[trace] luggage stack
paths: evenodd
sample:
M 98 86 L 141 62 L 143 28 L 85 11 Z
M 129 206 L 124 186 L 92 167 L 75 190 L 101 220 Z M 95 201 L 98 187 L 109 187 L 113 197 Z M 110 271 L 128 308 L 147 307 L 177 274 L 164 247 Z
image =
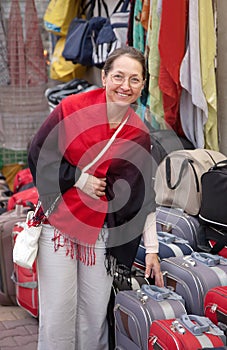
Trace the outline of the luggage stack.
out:
M 172 292 L 180 297 L 186 311 L 176 315 L 168 315 L 169 307 L 167 300 L 165 300 L 164 313 L 153 316 L 152 311 L 148 311 L 151 302 L 142 285 L 138 291 L 120 291 L 117 295 L 114 309 L 116 325 L 116 349 L 132 349 L 159 350 L 186 349 L 195 350 L 208 348 L 227 349 L 226 345 L 227 313 L 226 309 L 227 273 L 227 260 L 223 253 L 227 235 L 224 225 L 214 228 L 220 232 L 216 233 L 204 234 L 204 223 L 201 219 L 201 208 L 204 201 L 202 192 L 202 176 L 220 162 L 218 169 L 224 173 L 223 167 L 227 166 L 226 157 L 219 152 L 202 149 L 191 150 L 187 149 L 170 152 L 158 164 L 154 180 L 154 186 L 156 193 L 157 208 L 156 213 L 156 222 L 159 245 L 159 257 L 164 278 L 165 290 Z M 142 239 L 134 263 L 141 271 L 145 271 L 145 249 Z M 209 208 L 210 212 L 223 213 L 227 206 L 223 206 L 219 211 L 217 207 L 222 201 L 212 201 L 212 196 L 204 202 Z M 224 237 L 219 245 L 223 250 L 212 250 L 211 244 L 215 245 L 220 237 Z M 145 328 L 140 313 L 148 318 Z M 223 184 L 219 191 L 224 197 L 225 189 Z M 139 304 L 138 309 L 130 303 L 135 299 L 135 304 Z M 215 183 L 216 191 L 221 182 Z M 215 202 L 216 208 L 211 207 Z M 222 175 L 222 180 L 226 177 Z

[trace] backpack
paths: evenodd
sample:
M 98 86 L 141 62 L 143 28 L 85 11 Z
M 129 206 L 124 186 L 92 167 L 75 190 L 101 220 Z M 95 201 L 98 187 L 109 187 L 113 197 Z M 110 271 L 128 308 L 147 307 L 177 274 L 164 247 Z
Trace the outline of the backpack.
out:
M 227 189 L 227 158 L 225 160 L 218 162 L 202 175 L 201 180 L 202 193 L 201 200 L 201 205 L 199 213 L 199 220 L 201 224 L 201 227 L 198 233 L 201 249 L 207 250 L 213 254 L 218 254 L 227 257 L 227 195 L 226 197 Z
M 109 17 L 108 13 L 108 9 L 106 4 L 104 0 L 98 0 L 99 10 L 99 15 L 94 17 L 94 9 L 96 1 L 95 0 L 91 0 L 82 11 L 81 18 L 79 17 L 74 18 L 70 24 L 68 32 L 66 38 L 65 46 L 63 50 L 62 55 L 65 59 L 73 62 L 74 63 L 79 63 L 85 66 L 93 66 L 92 52 L 93 50 L 92 41 L 96 41 L 99 32 L 106 22 L 106 18 Z M 101 2 L 106 12 L 106 17 L 101 17 Z M 87 9 L 87 16 L 84 15 Z
M 180 150 L 174 151 L 167 155 L 159 165 L 157 169 L 154 183 L 154 187 L 156 194 L 156 201 L 158 205 L 180 208 L 190 215 L 198 215 L 200 210 L 201 202 L 201 175 L 218 162 L 226 159 L 225 155 L 216 151 L 204 149 L 195 149 L 193 150 Z

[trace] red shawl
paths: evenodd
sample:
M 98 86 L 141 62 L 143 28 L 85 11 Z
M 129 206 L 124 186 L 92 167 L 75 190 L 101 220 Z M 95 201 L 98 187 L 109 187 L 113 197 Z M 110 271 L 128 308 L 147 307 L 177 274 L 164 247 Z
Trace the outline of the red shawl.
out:
M 38 132 L 32 144 L 29 156 L 31 170 L 34 175 L 42 199 L 42 194 L 47 195 L 52 193 L 51 189 L 52 185 L 49 177 L 45 173 L 50 173 L 52 180 L 55 174 L 50 172 L 49 166 L 58 172 L 60 167 L 59 190 L 55 189 L 56 193 L 62 191 L 61 182 L 67 184 L 67 172 L 62 173 L 60 163 L 62 159 L 58 159 L 58 168 L 52 159 L 54 152 L 59 153 L 75 169 L 81 169 L 93 160 L 110 138 L 114 130 L 110 129 L 106 113 L 106 103 L 105 92 L 102 88 L 85 93 L 71 96 L 63 100 L 61 104 L 54 110 Z M 114 181 L 122 177 L 131 184 L 132 194 L 126 206 L 127 211 L 117 207 L 113 200 L 113 206 L 119 214 L 113 219 L 124 222 L 141 211 L 141 207 L 146 209 L 138 216 L 139 229 L 136 233 L 137 237 L 141 234 L 146 217 L 148 213 L 155 210 L 154 197 L 150 190 L 151 177 L 149 181 L 149 189 L 144 188 L 149 195 L 143 194 L 142 200 L 138 199 L 142 192 L 140 188 L 141 178 L 135 169 L 139 168 L 142 174 L 147 165 L 147 158 L 150 153 L 150 138 L 147 128 L 130 106 L 124 117 L 130 116 L 127 122 L 119 133 L 114 143 L 98 163 L 93 166 L 88 172 L 98 177 L 107 177 L 107 194 L 111 193 Z M 63 194 L 62 198 L 49 218 L 50 223 L 72 240 L 88 244 L 94 244 L 102 227 L 112 203 L 110 196 L 95 200 L 70 184 Z M 127 197 L 127 186 L 121 186 L 118 193 L 119 203 Z M 39 155 L 36 149 L 40 143 Z M 134 169 L 130 164 L 135 164 Z M 72 184 L 72 178 L 68 182 Z M 43 183 L 48 184 L 43 187 Z

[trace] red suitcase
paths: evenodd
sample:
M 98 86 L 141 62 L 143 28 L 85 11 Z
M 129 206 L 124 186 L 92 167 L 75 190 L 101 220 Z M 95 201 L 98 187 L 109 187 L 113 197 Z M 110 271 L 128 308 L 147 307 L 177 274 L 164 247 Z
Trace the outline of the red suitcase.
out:
M 218 286 L 220 287 L 216 287 L 212 288 L 206 293 L 204 301 L 204 312 L 205 316 L 209 318 L 213 323 L 218 324 L 218 322 L 220 322 L 226 325 L 227 325 L 227 286 Z
M 12 278 L 16 288 L 16 300 L 18 305 L 20 306 L 33 316 L 37 318 L 39 313 L 38 304 L 38 284 L 36 266 L 36 262 L 34 262 L 32 269 L 24 268 L 14 263 L 14 272 Z M 14 242 L 18 234 L 23 228 L 23 222 L 19 222 L 14 225 L 12 232 Z
M 194 315 L 190 315 L 184 314 L 179 318 L 175 319 L 159 320 L 154 320 L 151 325 L 150 330 L 148 345 L 148 350 L 156 349 L 163 350 L 197 350 L 206 347 L 212 348 L 221 346 L 225 345 L 225 336 L 222 330 L 221 330 L 207 318 L 202 316 Z

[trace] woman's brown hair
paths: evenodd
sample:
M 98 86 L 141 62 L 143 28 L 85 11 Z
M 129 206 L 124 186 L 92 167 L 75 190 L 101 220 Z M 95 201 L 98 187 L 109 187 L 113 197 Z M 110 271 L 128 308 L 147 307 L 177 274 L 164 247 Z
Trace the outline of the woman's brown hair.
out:
M 142 52 L 135 48 L 130 46 L 124 46 L 126 47 L 119 48 L 113 51 L 108 57 L 103 68 L 106 77 L 111 70 L 113 66 L 114 61 L 118 58 L 122 56 L 126 56 L 136 60 L 140 63 L 142 67 L 142 72 L 143 78 L 145 81 L 146 75 L 146 63 L 145 58 Z

